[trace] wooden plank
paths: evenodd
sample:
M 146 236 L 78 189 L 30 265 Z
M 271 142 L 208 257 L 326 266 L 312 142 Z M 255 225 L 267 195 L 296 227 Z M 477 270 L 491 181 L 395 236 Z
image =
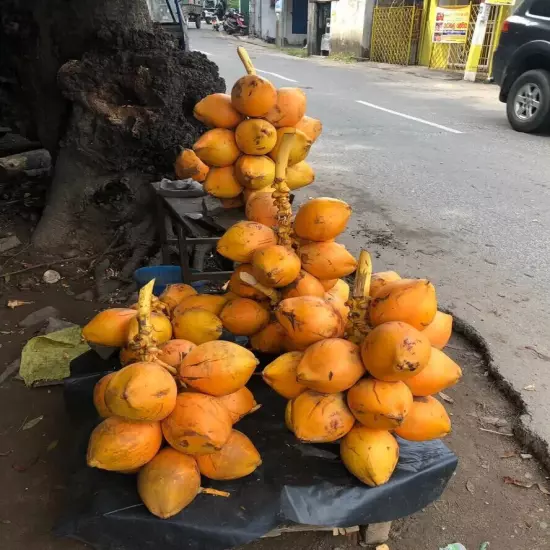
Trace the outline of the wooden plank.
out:
M 363 547 L 367 547 L 371 545 L 385 543 L 389 538 L 392 522 L 382 522 L 384 523 L 371 524 L 360 527 L 360 545 Z
M 9 178 L 14 177 L 28 171 L 36 171 L 47 170 L 51 168 L 51 157 L 49 152 L 44 148 L 0 158 L 0 177 L 5 178 Z
M 346 528 L 329 527 L 310 525 L 293 524 L 291 525 L 281 526 L 271 531 L 261 538 L 270 538 L 277 537 L 285 533 L 314 532 L 331 532 L 335 535 L 349 535 L 356 532 L 359 532 L 360 528 L 359 526 L 354 526 Z

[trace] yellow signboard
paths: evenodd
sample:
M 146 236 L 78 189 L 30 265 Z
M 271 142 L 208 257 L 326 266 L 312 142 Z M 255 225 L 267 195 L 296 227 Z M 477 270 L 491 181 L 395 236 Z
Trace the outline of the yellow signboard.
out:
M 514 6 L 516 2 L 516 0 L 486 0 L 486 3 L 491 5 L 504 6 Z
M 471 7 L 469 6 L 443 7 L 437 7 L 435 24 L 432 41 L 435 43 L 465 43 L 467 36 L 470 19 L 470 11 Z

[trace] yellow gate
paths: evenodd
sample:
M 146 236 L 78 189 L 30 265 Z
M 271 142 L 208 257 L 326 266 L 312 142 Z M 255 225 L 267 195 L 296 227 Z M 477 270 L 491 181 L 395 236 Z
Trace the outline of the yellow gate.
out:
M 434 69 L 463 72 L 465 68 L 480 7 L 480 0 L 455 0 L 451 2 L 446 2 L 444 7 L 471 5 L 470 16 L 466 38 L 466 42 L 454 44 L 433 42 L 431 52 L 429 66 Z M 498 44 L 501 23 L 511 10 L 508 6 L 491 5 L 485 37 L 478 68 L 478 73 L 489 73 L 492 65 L 492 56 Z M 432 28 L 429 32 L 433 32 Z
M 420 0 L 417 6 L 417 0 L 377 0 L 373 13 L 371 39 L 370 60 L 377 62 L 402 65 L 416 65 L 421 32 L 422 9 Z

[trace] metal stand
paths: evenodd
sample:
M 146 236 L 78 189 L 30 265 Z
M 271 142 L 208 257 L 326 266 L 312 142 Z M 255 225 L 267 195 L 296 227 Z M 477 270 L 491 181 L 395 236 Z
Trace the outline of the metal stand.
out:
M 161 185 L 157 182 L 152 184 L 155 194 L 157 224 L 160 240 L 162 261 L 166 264 L 170 264 L 170 247 L 177 245 L 183 282 L 188 284 L 200 280 L 209 280 L 216 281 L 229 279 L 233 271 L 202 271 L 205 252 L 215 247 L 225 229 L 234 223 L 236 217 L 227 215 L 227 224 L 222 225 L 219 220 L 210 219 L 204 215 L 204 196 L 196 191 L 163 189 Z M 192 266 L 189 251 L 193 247 L 200 255 L 200 262 Z M 169 233 L 169 228 L 173 225 L 175 229 L 175 235 Z M 236 215 L 241 219 L 241 212 Z

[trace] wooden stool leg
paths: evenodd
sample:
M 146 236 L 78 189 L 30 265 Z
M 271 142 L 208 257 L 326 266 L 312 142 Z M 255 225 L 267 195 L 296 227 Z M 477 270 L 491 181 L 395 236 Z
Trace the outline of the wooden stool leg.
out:
M 189 264 L 189 256 L 187 247 L 187 243 L 185 233 L 181 225 L 177 224 L 177 229 L 176 227 L 177 234 L 179 253 L 180 261 L 180 265 L 182 273 L 182 278 L 183 282 L 187 284 L 191 284 L 192 280 L 192 273 Z
M 161 249 L 162 264 L 168 264 L 170 258 L 168 241 L 166 226 L 166 220 L 167 216 L 165 214 L 163 202 L 162 198 L 158 195 L 155 194 L 157 227 L 159 234 Z
M 389 538 L 392 522 L 385 522 L 374 524 L 364 525 L 360 526 L 359 535 L 359 543 L 361 547 L 368 547 L 372 545 L 385 543 Z

